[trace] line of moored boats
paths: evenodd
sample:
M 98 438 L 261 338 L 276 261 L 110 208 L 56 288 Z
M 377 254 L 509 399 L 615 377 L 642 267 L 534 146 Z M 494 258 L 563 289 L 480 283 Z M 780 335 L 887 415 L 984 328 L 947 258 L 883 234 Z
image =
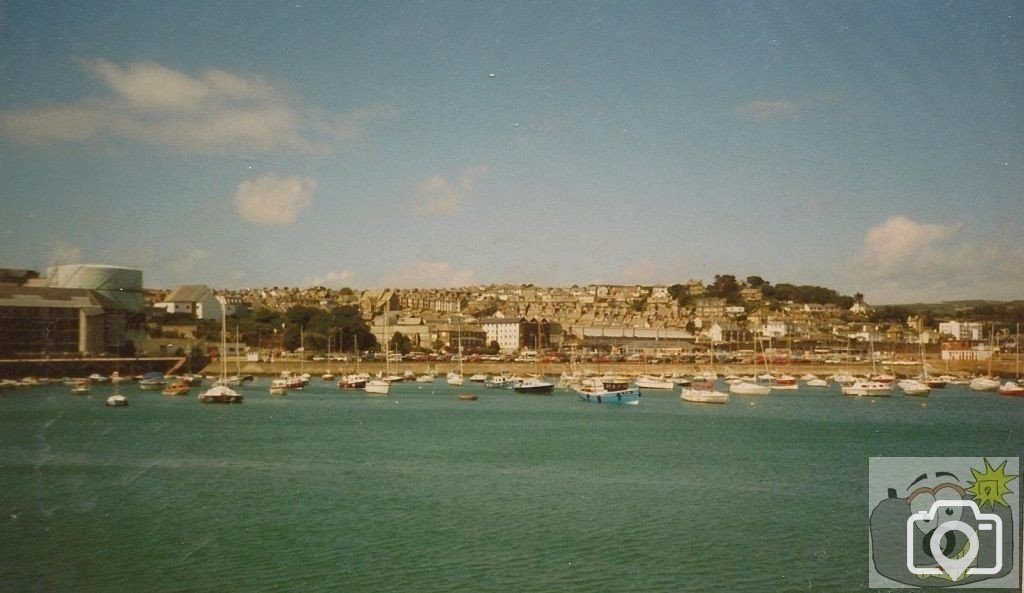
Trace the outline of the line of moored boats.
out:
M 963 385 L 974 391 L 997 392 L 1006 396 L 1024 396 L 1024 380 L 1001 382 L 993 377 L 925 376 L 899 379 L 887 374 L 856 376 L 842 371 L 823 379 L 811 373 L 798 377 L 789 374 L 729 375 L 722 377 L 712 371 L 690 375 L 647 375 L 629 376 L 613 373 L 563 373 L 554 383 L 533 375 L 524 376 L 476 374 L 466 378 L 454 370 L 443 379 L 451 387 L 461 387 L 465 381 L 481 384 L 487 388 L 508 390 L 526 394 L 552 394 L 556 388 L 575 393 L 581 401 L 592 403 L 637 405 L 644 392 L 666 392 L 679 388 L 679 398 L 688 402 L 725 404 L 731 395 L 752 396 L 802 389 L 824 389 L 836 383 L 844 396 L 887 397 L 897 392 L 916 397 L 927 397 L 933 389 L 941 389 L 949 385 Z M 242 403 L 244 396 L 233 389 L 255 379 L 251 374 L 219 377 L 191 374 L 172 376 L 157 372 L 125 377 L 115 371 L 110 377 L 94 374 L 87 377 L 54 379 L 29 377 L 19 380 L 0 380 L 0 390 L 60 384 L 70 387 L 72 395 L 90 394 L 91 385 L 109 383 L 115 386 L 115 393 L 107 398 L 107 406 L 125 406 L 129 402 L 119 387 L 134 382 L 141 390 L 158 390 L 168 396 L 187 396 L 207 379 L 213 387 L 198 394 L 199 401 L 205 403 Z M 433 383 L 439 379 L 435 372 L 416 374 L 409 371 L 399 375 L 352 373 L 336 377 L 328 372 L 320 377 L 323 382 L 335 383 L 339 389 L 346 391 L 362 391 L 371 396 L 387 395 L 393 383 L 404 382 Z M 313 378 L 309 373 L 294 374 L 286 372 L 270 381 L 269 394 L 278 396 L 304 389 Z M 717 390 L 716 384 L 721 379 L 727 387 L 724 391 Z M 459 396 L 466 401 L 478 398 Z

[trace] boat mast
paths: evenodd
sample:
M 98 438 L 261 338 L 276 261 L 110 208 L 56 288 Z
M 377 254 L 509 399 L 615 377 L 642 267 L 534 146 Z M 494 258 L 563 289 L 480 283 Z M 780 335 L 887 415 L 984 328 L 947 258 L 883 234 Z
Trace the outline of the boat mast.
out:
M 221 343 L 221 375 L 220 379 L 222 384 L 226 384 L 226 303 L 226 299 L 222 296 L 218 296 L 217 299 L 220 305 L 222 314 Z
M 236 322 L 236 341 L 235 345 L 236 349 L 236 376 L 240 378 L 241 377 L 240 370 L 240 362 L 238 350 L 239 340 L 240 340 L 239 335 L 239 327 Z
M 385 305 L 384 322 L 384 332 L 385 362 L 385 376 L 391 376 L 390 365 L 390 359 L 389 344 L 390 340 L 388 334 L 388 319 L 390 307 L 390 300 L 388 300 Z

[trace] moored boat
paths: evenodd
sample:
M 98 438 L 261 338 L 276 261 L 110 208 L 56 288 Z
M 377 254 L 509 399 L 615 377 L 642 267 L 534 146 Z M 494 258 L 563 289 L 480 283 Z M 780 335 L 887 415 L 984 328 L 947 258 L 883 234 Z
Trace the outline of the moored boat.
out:
M 770 384 L 771 390 L 795 390 L 799 389 L 799 385 L 797 379 L 791 375 L 784 374 L 777 377 L 773 377 Z
M 676 384 L 669 380 L 663 378 L 655 377 L 648 375 L 644 375 L 637 378 L 634 383 L 638 388 L 656 390 L 672 390 Z
M 176 381 L 162 390 L 162 394 L 174 396 L 185 396 L 189 394 L 191 387 L 183 381 Z
M 390 382 L 382 379 L 375 379 L 367 381 L 364 385 L 365 392 L 371 395 L 388 395 L 390 390 Z
M 527 378 L 513 388 L 516 392 L 532 394 L 552 394 L 555 384 L 535 378 Z
M 159 372 L 146 372 L 138 383 L 140 388 L 144 390 L 162 390 L 165 386 L 167 382 L 163 373 Z
M 286 379 L 277 378 L 279 379 L 273 379 L 270 385 L 269 390 L 270 395 L 282 396 L 287 394 L 288 385 Z
M 226 385 L 215 385 L 208 390 L 200 394 L 198 398 L 201 403 L 232 404 L 238 404 L 243 403 L 244 396 L 238 393 Z
M 971 380 L 968 385 L 971 390 L 978 391 L 996 391 L 999 389 L 1000 385 L 999 381 L 991 377 L 984 376 L 982 377 L 977 377 Z
M 475 394 L 461 394 L 458 396 L 461 401 L 477 401 L 479 397 Z
M 126 397 L 120 393 L 116 393 L 106 398 L 105 405 L 112 407 L 124 407 L 128 405 L 128 401 Z
M 695 403 L 703 403 L 724 404 L 729 401 L 729 393 L 720 392 L 714 389 L 714 383 L 710 382 L 694 382 L 690 387 L 682 390 L 679 397 L 683 400 Z M 767 387 L 744 382 L 742 384 L 758 387 Z M 733 386 L 730 386 L 730 391 L 732 391 Z
M 341 377 L 337 384 L 340 389 L 361 389 L 365 388 L 367 383 L 369 380 L 369 376 L 364 373 L 352 373 Z
M 772 387 L 747 381 L 741 381 L 729 385 L 729 393 L 740 395 L 766 395 L 771 393 Z M 694 386 L 689 389 L 694 391 Z M 701 383 L 702 385 L 706 385 L 706 383 Z
M 889 384 L 867 380 L 859 380 L 851 385 L 844 385 L 842 388 L 842 394 L 852 396 L 887 397 L 891 395 L 892 386 Z
M 897 385 L 903 391 L 905 395 L 912 396 L 925 397 L 930 394 L 931 388 L 922 381 L 914 379 L 906 379 L 898 382 Z
M 1021 385 L 1021 381 L 1008 381 L 998 388 L 998 393 L 1008 396 L 1024 396 L 1024 385 Z
M 218 295 L 217 299 L 220 303 L 222 324 L 221 333 L 221 347 L 220 351 L 221 369 L 220 377 L 217 383 L 208 390 L 199 394 L 197 399 L 203 404 L 238 404 L 243 403 L 244 397 L 227 385 L 226 357 L 222 354 L 227 352 L 226 343 L 226 298 Z

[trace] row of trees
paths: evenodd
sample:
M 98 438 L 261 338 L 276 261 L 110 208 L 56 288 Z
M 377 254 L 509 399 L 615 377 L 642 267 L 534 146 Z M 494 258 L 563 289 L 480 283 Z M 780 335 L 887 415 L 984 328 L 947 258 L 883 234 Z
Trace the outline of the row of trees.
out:
M 357 344 L 361 351 L 378 349 L 377 340 L 364 320 L 358 307 L 346 305 L 327 309 L 305 306 L 296 306 L 283 313 L 264 308 L 260 308 L 228 318 L 229 340 L 236 326 L 241 341 L 252 346 L 275 347 L 279 345 L 286 350 L 294 350 L 304 345 L 306 349 L 324 351 L 328 349 L 328 341 L 332 352 L 354 352 Z M 207 338 L 218 338 L 219 324 L 209 324 L 202 333 L 212 333 Z
M 766 300 L 780 302 L 787 301 L 816 304 L 834 304 L 847 310 L 864 297 L 860 294 L 852 296 L 842 295 L 832 289 L 811 285 L 796 285 L 788 283 L 772 284 L 759 276 L 748 276 L 743 283 L 733 275 L 715 275 L 713 283 L 705 287 L 705 296 L 723 298 L 729 305 L 740 305 L 744 303 L 741 292 L 744 288 L 755 288 L 760 290 Z M 674 284 L 668 288 L 670 294 L 681 306 L 692 305 L 694 298 L 689 294 L 686 285 Z

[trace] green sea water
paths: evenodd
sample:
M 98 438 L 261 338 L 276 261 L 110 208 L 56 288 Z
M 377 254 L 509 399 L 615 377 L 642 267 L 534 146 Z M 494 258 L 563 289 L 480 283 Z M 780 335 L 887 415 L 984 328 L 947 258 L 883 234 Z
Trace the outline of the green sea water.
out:
M 417 592 L 852 591 L 868 589 L 867 458 L 874 456 L 1016 456 L 1024 450 L 1024 400 L 948 387 L 923 400 L 901 396 L 876 399 L 841 397 L 836 389 L 734 398 L 725 406 L 690 404 L 673 394 L 646 393 L 639 407 L 583 404 L 567 391 L 540 397 L 468 385 L 457 392 L 442 384 L 396 384 L 387 398 L 373 398 L 316 381 L 308 388 L 279 399 L 268 395 L 265 381 L 246 386 L 243 406 L 210 406 L 128 387 L 129 408 L 107 408 L 102 404 L 112 388 L 95 387 L 90 396 L 73 396 L 62 386 L 0 394 L 0 591 L 413 591 Z M 478 392 L 479 402 L 460 402 L 456 393 Z

